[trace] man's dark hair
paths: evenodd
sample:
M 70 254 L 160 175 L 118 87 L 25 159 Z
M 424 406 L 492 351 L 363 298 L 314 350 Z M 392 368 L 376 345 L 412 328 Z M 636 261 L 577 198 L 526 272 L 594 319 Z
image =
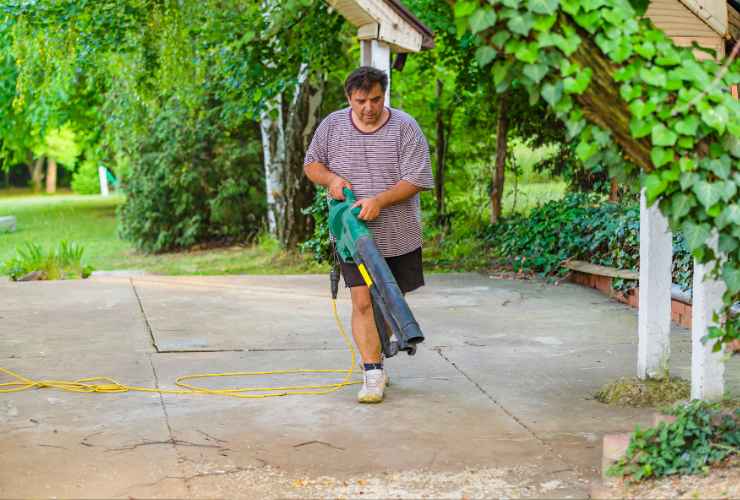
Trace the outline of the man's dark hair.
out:
M 350 97 L 355 90 L 361 90 L 365 92 L 369 92 L 373 88 L 375 84 L 380 84 L 382 92 L 385 93 L 388 83 L 388 77 L 385 72 L 376 68 L 369 66 L 362 66 L 352 72 L 345 81 L 345 94 Z

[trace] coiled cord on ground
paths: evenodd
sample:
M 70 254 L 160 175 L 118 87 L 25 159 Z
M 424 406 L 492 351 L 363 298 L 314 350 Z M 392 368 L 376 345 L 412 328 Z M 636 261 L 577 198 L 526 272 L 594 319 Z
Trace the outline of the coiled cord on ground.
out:
M 349 369 L 298 369 L 263 371 L 242 371 L 219 373 L 194 374 L 178 377 L 174 383 L 182 389 L 162 389 L 125 385 L 109 377 L 102 376 L 79 379 L 74 381 L 58 380 L 33 380 L 0 366 L 0 371 L 14 379 L 10 382 L 0 383 L 0 393 L 13 393 L 32 389 L 51 388 L 69 392 L 88 393 L 107 393 L 146 392 L 164 394 L 191 395 L 215 395 L 251 399 L 297 395 L 320 395 L 332 393 L 344 387 L 361 383 L 352 379 L 356 362 L 356 353 L 338 315 L 336 300 L 332 300 L 333 314 L 341 335 L 351 354 L 351 363 Z M 274 375 L 309 374 L 331 374 L 329 373 L 346 374 L 341 382 L 329 384 L 302 385 L 278 387 L 245 387 L 218 389 L 200 387 L 184 382 L 196 379 L 231 377 L 244 377 Z

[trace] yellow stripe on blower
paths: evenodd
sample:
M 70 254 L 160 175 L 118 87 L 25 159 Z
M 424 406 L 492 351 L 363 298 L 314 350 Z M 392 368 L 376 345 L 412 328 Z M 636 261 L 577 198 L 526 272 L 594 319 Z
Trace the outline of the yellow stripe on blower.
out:
M 365 264 L 359 263 L 358 268 L 362 276 L 368 287 L 370 287 L 374 284 L 367 270 L 364 265 Z

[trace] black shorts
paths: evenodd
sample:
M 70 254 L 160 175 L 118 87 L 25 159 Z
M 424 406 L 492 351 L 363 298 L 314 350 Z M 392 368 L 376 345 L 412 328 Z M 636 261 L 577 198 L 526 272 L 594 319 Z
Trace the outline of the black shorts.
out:
M 408 293 L 424 285 L 424 279 L 423 275 L 421 247 L 413 251 L 399 256 L 385 258 L 388 265 L 402 293 Z M 367 286 L 356 264 L 350 263 L 340 262 L 341 272 L 347 287 Z

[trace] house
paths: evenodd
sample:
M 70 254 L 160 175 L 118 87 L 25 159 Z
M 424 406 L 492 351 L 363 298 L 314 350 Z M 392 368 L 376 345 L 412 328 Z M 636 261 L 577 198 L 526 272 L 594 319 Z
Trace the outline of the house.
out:
M 690 47 L 694 41 L 701 46 L 714 50 L 719 60 L 730 54 L 735 46 L 740 40 L 740 0 L 652 0 L 648 8 L 646 14 L 656 26 L 665 32 L 677 45 Z M 695 51 L 697 58 L 703 59 L 711 57 L 707 52 Z M 738 89 L 736 85 L 732 90 L 733 96 L 738 97 Z

